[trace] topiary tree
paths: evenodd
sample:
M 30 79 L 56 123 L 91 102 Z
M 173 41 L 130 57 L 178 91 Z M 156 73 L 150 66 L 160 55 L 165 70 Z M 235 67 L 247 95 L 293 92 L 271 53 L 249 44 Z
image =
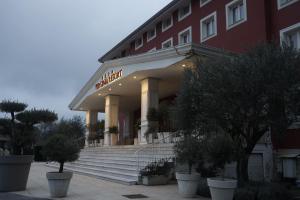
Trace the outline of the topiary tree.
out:
M 35 142 L 36 124 L 55 122 L 54 121 L 58 119 L 56 113 L 44 109 L 40 110 L 34 109 L 24 111 L 27 107 L 27 104 L 18 102 L 19 101 L 13 101 L 5 100 L 0 103 L 0 112 L 10 113 L 11 118 L 9 123 L 7 119 L 2 119 L 2 123 L 5 123 L 4 127 L 6 127 L 5 131 L 9 130 L 11 147 L 11 153 L 16 155 L 31 154 L 33 153 L 32 148 Z
M 46 142 L 43 148 L 43 153 L 46 157 L 48 161 L 54 161 L 59 163 L 60 165 L 59 169 L 59 173 L 63 173 L 64 163 L 66 162 L 70 162 L 74 161 L 78 159 L 80 150 L 80 146 L 78 145 L 78 141 L 73 138 L 69 138 L 67 135 L 61 134 L 54 134 L 49 137 Z

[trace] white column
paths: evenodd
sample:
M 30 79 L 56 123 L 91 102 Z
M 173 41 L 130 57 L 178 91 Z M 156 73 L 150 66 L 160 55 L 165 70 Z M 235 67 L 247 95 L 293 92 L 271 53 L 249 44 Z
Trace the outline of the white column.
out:
M 104 141 L 104 145 L 115 145 L 115 141 L 117 136 L 115 133 L 115 135 L 109 134 L 109 128 L 115 126 L 119 127 L 118 126 L 119 102 L 119 96 L 118 96 L 109 95 L 105 97 L 105 130 Z
M 86 124 L 87 126 L 94 125 L 97 123 L 98 117 L 98 112 L 94 111 L 90 111 L 92 110 L 86 112 Z M 90 133 L 88 129 L 87 129 L 86 133 L 86 137 L 85 146 L 88 146 L 88 137 L 89 133 Z
M 158 80 L 153 78 L 148 78 L 141 81 L 141 131 L 140 144 L 147 144 L 147 140 L 146 139 L 145 134 L 148 128 L 148 126 L 147 113 L 149 108 L 155 108 L 157 109 L 159 104 L 158 87 Z

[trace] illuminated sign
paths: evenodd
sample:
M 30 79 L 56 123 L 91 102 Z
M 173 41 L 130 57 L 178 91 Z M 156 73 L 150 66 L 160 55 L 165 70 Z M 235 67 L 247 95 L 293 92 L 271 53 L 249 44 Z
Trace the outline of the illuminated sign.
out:
M 100 81 L 95 85 L 96 89 L 99 89 L 105 86 L 110 83 L 119 79 L 122 77 L 122 69 L 116 72 L 113 71 L 113 70 L 110 72 L 105 73 L 102 77 L 102 80 Z

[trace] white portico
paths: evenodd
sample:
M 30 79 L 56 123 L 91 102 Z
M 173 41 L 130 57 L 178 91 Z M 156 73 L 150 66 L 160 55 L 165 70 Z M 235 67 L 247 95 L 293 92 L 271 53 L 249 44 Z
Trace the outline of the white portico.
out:
M 104 145 L 129 144 L 133 144 L 133 142 L 123 142 L 126 141 L 133 141 L 133 138 L 138 138 L 138 144 L 147 144 L 145 134 L 148 128 L 147 113 L 149 108 L 157 108 L 161 100 L 173 96 L 178 92 L 185 68 L 194 66 L 197 60 L 207 57 L 215 57 L 224 53 L 218 50 L 199 45 L 188 44 L 175 47 L 123 58 L 106 61 L 99 68 L 74 99 L 69 106 L 71 110 L 86 111 L 86 124 L 96 124 L 98 112 L 105 113 L 105 128 Z M 118 134 L 110 134 L 108 130 L 112 127 L 118 127 Z M 140 134 L 137 134 L 134 125 L 140 119 Z

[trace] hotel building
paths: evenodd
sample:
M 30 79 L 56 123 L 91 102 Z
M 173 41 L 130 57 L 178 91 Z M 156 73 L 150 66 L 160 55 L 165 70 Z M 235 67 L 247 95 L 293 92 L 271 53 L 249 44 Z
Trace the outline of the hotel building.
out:
M 105 113 L 105 127 L 104 146 L 123 144 L 129 145 L 138 144 L 147 144 L 145 134 L 148 128 L 147 112 L 149 108 L 157 108 L 163 102 L 171 103 L 178 92 L 185 68 L 194 66 L 196 60 L 217 57 L 227 52 L 241 53 L 260 43 L 274 41 L 279 44 L 285 43 L 300 50 L 300 0 L 174 0 L 125 38 L 99 59 L 101 66 L 88 81 L 73 100 L 69 106 L 71 110 L 86 111 L 86 124 L 96 124 L 98 113 Z M 271 161 L 272 150 L 265 147 L 271 144 L 267 136 L 262 139 L 261 145 L 258 144 L 252 157 L 254 165 L 258 162 L 262 163 L 263 176 L 268 177 L 267 166 Z M 118 126 L 119 135 L 109 134 L 109 127 Z M 134 126 L 140 120 L 141 131 L 137 131 Z

